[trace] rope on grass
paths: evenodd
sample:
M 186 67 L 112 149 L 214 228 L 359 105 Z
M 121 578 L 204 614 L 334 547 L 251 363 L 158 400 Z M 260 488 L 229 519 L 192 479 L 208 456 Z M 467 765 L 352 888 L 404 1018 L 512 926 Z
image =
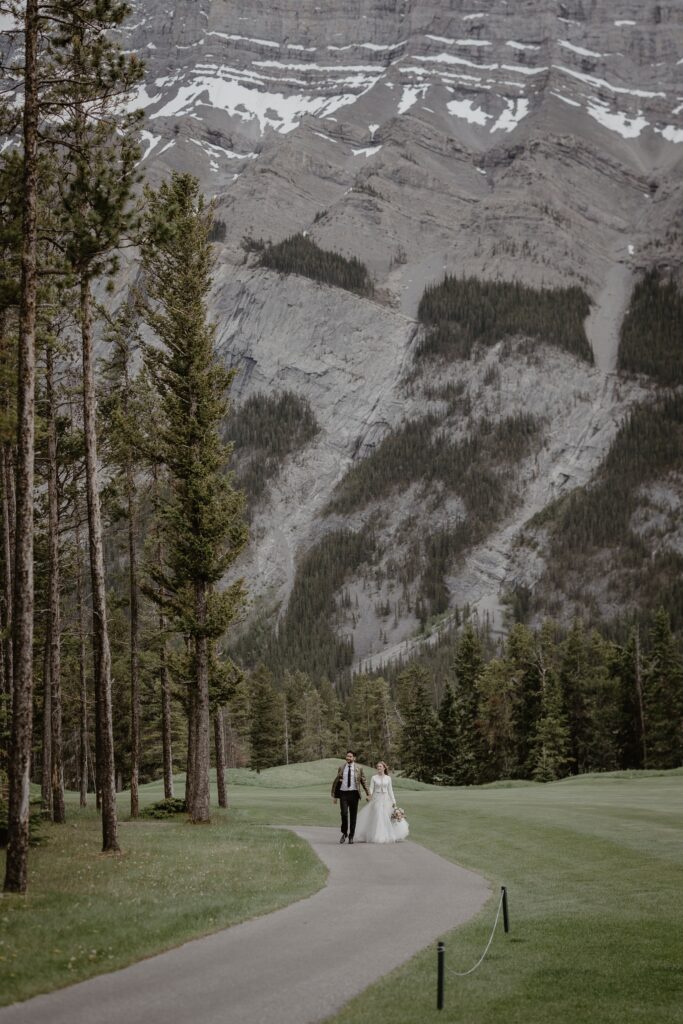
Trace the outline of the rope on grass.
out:
M 474 972 L 481 964 L 484 960 L 490 948 L 500 916 L 501 911 L 503 904 L 504 894 L 502 891 L 493 927 L 486 947 L 480 958 L 474 966 L 465 972 L 458 972 L 446 967 L 447 972 L 458 977 L 464 977 Z

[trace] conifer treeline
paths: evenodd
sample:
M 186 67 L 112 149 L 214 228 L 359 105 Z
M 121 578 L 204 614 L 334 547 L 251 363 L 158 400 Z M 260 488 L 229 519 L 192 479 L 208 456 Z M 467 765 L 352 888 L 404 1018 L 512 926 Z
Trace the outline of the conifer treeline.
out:
M 585 332 L 584 321 L 590 310 L 590 299 L 578 285 L 568 288 L 533 288 L 517 282 L 484 281 L 473 277 L 463 278 L 446 275 L 442 281 L 425 289 L 418 308 L 418 319 L 429 328 L 417 355 L 424 357 L 439 357 L 447 359 L 467 359 L 477 343 L 490 346 L 506 337 L 524 335 L 558 346 L 592 364 L 593 354 Z
M 506 779 L 554 780 L 570 774 L 628 769 L 666 769 L 680 766 L 683 756 L 683 658 L 664 610 L 659 610 L 647 626 L 632 625 L 617 642 L 577 621 L 565 632 L 549 621 L 535 631 L 517 623 L 500 646 L 468 621 L 461 630 L 444 638 L 432 653 L 384 674 L 355 676 L 343 705 L 323 677 L 301 672 L 272 673 L 260 667 L 226 710 L 232 747 L 231 764 L 261 767 L 341 754 L 349 742 L 365 763 L 381 757 L 413 779 L 442 784 L 468 785 Z
M 347 258 L 336 252 L 320 248 L 307 234 L 297 233 L 278 243 L 263 242 L 250 239 L 244 240 L 247 249 L 257 252 L 259 265 L 286 274 L 297 274 L 321 283 L 338 287 L 363 296 L 371 296 L 374 291 L 374 286 L 366 266 L 356 257 Z
M 683 345 L 682 334 L 683 314 L 683 295 L 673 278 L 666 279 L 658 269 L 652 268 L 635 286 L 628 309 L 621 326 L 618 365 L 620 369 L 631 372 L 648 374 L 665 387 L 672 387 L 683 383 Z

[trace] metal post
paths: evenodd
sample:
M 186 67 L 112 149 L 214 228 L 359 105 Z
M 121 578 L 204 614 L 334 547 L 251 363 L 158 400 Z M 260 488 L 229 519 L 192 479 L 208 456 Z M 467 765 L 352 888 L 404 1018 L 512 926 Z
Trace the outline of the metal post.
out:
M 507 888 L 504 886 L 501 887 L 502 895 L 503 913 L 504 929 L 505 933 L 509 933 L 510 928 L 509 925 L 508 900 L 507 895 Z
M 437 948 L 437 1009 L 441 1011 L 444 1007 L 444 988 L 445 966 L 445 946 L 443 942 L 439 942 Z

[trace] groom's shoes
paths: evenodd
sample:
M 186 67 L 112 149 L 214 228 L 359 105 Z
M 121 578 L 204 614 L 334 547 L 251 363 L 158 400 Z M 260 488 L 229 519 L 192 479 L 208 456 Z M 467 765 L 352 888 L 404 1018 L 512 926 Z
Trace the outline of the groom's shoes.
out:
M 346 835 L 342 834 L 339 840 L 339 843 L 342 844 L 346 841 Z
M 353 844 L 354 843 L 354 839 L 353 837 L 349 837 L 349 841 L 348 839 L 349 844 Z

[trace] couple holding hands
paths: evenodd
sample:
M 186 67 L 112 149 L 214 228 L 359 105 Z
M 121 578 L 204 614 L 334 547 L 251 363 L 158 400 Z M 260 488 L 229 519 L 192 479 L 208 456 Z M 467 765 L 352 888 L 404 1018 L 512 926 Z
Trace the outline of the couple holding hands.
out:
M 340 843 L 359 841 L 369 843 L 393 843 L 406 838 L 410 831 L 402 809 L 397 807 L 386 763 L 380 760 L 376 764 L 376 774 L 371 778 L 369 791 L 362 767 L 356 764 L 354 751 L 350 750 L 346 752 L 345 763 L 340 766 L 333 782 L 331 795 L 335 805 L 339 799 L 341 812 L 341 832 Z M 368 804 L 358 816 L 358 807 L 362 788 L 365 792 Z

